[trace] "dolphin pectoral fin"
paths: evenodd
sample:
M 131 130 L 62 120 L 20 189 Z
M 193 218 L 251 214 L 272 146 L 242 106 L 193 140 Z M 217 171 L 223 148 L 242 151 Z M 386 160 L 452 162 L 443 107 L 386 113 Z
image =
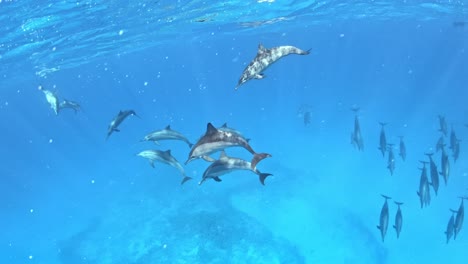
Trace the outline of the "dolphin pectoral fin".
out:
M 381 227 L 380 226 L 376 226 L 377 228 L 377 229 L 381 230 Z
M 393 228 L 397 229 L 395 225 L 393 225 Z
M 268 176 L 272 176 L 272 174 L 268 173 L 261 173 L 260 172 L 259 179 L 262 185 L 265 185 L 264 180 L 265 182 L 265 180 Z
M 212 178 L 217 182 L 221 182 L 222 180 L 217 176 Z
M 151 167 L 155 168 L 154 163 L 154 161 L 150 161 L 150 163 Z
M 259 73 L 261 74 L 257 74 L 253 77 L 256 79 L 262 79 L 266 77 L 263 73 Z
M 120 132 L 120 130 L 116 128 L 111 129 L 116 132 Z
M 215 159 L 209 156 L 204 155 L 203 157 L 202 155 L 202 159 L 203 159 L 208 162 L 215 162 Z
M 181 186 L 182 185 L 187 181 L 193 179 L 191 177 L 185 176 L 184 176 L 181 182 Z
M 158 146 L 161 144 L 157 141 L 153 141 L 155 145 L 159 145 Z

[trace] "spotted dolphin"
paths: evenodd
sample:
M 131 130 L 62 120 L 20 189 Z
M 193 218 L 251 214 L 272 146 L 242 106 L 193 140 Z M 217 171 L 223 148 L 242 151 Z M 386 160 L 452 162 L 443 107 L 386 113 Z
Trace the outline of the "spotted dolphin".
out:
M 112 120 L 108 127 L 108 131 L 106 139 L 108 139 L 110 135 L 114 132 L 119 132 L 118 126 L 129 116 L 132 115 L 139 117 L 138 116 L 133 110 L 126 110 L 124 111 L 119 111 L 119 112 L 116 117 Z
M 194 145 L 184 136 L 179 132 L 172 129 L 171 130 L 170 124 L 163 129 L 154 131 L 146 135 L 141 141 L 152 141 L 157 144 L 159 144 L 158 142 L 162 140 L 179 140 L 184 142 L 187 143 L 190 148 Z
M 191 161 L 200 158 L 202 158 L 208 161 L 215 161 L 209 155 L 218 151 L 222 150 L 226 148 L 239 146 L 244 148 L 254 155 L 252 159 L 251 164 L 252 168 L 255 168 L 257 163 L 261 160 L 267 157 L 271 157 L 271 155 L 266 153 L 259 153 L 255 152 L 244 137 L 236 133 L 220 130 L 216 128 L 210 123 L 207 124 L 207 129 L 205 133 L 192 148 L 189 154 L 189 156 L 185 164 L 187 164 Z
M 233 128 L 228 126 L 227 123 L 224 123 L 223 125 L 217 128 L 219 130 L 232 133 L 235 134 L 236 134 L 242 137 L 248 142 L 250 141 L 250 138 L 246 138 L 241 132 Z
M 281 58 L 291 54 L 306 55 L 310 54 L 310 51 L 305 51 L 293 46 L 282 46 L 276 47 L 269 49 L 265 48 L 262 44 L 259 44 L 258 51 L 256 56 L 244 70 L 235 88 L 236 90 L 242 85 L 248 81 L 252 79 L 262 79 L 266 76 L 262 72 L 272 64 Z
M 181 184 L 182 184 L 191 179 L 193 178 L 186 176 L 184 168 L 181 165 L 172 155 L 170 150 L 163 151 L 157 150 L 144 150 L 136 155 L 145 158 L 149 160 L 151 166 L 154 168 L 154 161 L 159 161 L 159 162 L 167 164 L 179 170 L 183 177 Z
M 46 97 L 46 99 L 50 106 L 53 110 L 56 115 L 58 115 L 60 108 L 59 104 L 59 100 L 56 94 L 53 92 L 49 90 L 44 89 L 42 86 L 39 86 L 38 89 L 43 92 Z
M 454 234 L 455 222 L 455 215 L 457 212 L 457 211 L 450 209 L 450 210 L 452 213 L 451 217 L 449 219 L 446 229 L 446 231 L 444 232 L 446 236 L 446 243 L 448 244 L 450 239 L 451 239 Z
M 389 216 L 389 212 L 387 200 L 392 198 L 384 195 L 381 196 L 385 198 L 385 200 L 384 204 L 382 207 L 379 220 L 379 224 L 377 227 L 380 231 L 382 239 L 382 242 L 384 242 L 385 236 L 388 228 Z
M 359 110 L 359 108 L 357 107 L 353 107 L 351 110 L 356 113 L 355 116 L 353 133 L 352 131 L 351 136 L 351 142 L 354 146 L 358 148 L 358 150 L 363 150 L 364 148 L 363 140 L 360 128 L 360 125 L 357 113 Z
M 392 226 L 395 228 L 397 236 L 397 240 L 398 239 L 401 232 L 403 221 L 402 213 L 401 210 L 400 206 L 404 204 L 401 202 L 396 202 L 395 200 L 395 204 L 397 204 L 398 208 L 397 213 L 395 217 L 395 225 Z
M 206 180 L 211 178 L 218 182 L 222 181 L 219 177 L 228 173 L 239 170 L 246 170 L 251 171 L 259 176 L 259 179 L 262 185 L 265 185 L 264 180 L 265 182 L 266 177 L 270 176 L 273 174 L 265 173 L 261 173 L 256 167 L 252 168 L 252 166 L 250 162 L 243 160 L 239 158 L 235 158 L 226 156 L 225 152 L 222 151 L 219 159 L 214 162 L 207 168 L 203 174 L 202 180 L 198 183 L 200 185 Z M 262 155 L 269 155 L 267 154 L 259 154 Z
M 395 157 L 393 151 L 393 144 L 388 144 L 387 147 L 389 152 L 388 159 L 387 167 L 390 171 L 390 172 L 392 176 L 395 169 Z
M 450 162 L 448 154 L 446 152 L 444 147 L 442 147 L 441 164 L 441 172 L 438 173 L 443 176 L 444 182 L 446 186 L 450 175 Z
M 453 154 L 454 162 L 456 162 L 459 156 L 460 150 L 460 144 L 461 140 L 459 139 L 458 138 L 452 150 Z
M 429 157 L 430 161 L 430 171 L 431 181 L 430 186 L 431 184 L 437 197 L 439 186 L 439 173 L 436 165 L 432 157 L 433 153 L 427 153 L 424 155 L 427 155 Z
M 444 141 L 444 137 L 445 136 L 441 135 L 438 140 L 436 144 L 436 152 L 438 152 L 443 149 L 444 145 L 445 145 Z
M 383 156 L 385 156 L 386 149 L 387 145 L 386 136 L 384 128 L 387 123 L 379 122 L 379 123 L 381 126 L 381 128 L 379 140 L 379 145 L 378 149 L 381 151 Z
M 406 158 L 406 146 L 404 140 L 403 141 L 403 136 L 400 136 L 400 143 L 399 152 L 400 150 L 399 154 L 401 157 L 404 162 Z
M 438 130 L 446 136 L 447 136 L 448 129 L 447 128 L 447 124 L 444 116 L 440 115 L 438 116 L 439 120 L 439 128 Z
M 458 197 L 461 199 L 461 203 L 457 212 L 454 223 L 454 239 L 455 239 L 462 228 L 464 219 L 464 199 L 468 199 L 467 197 Z
M 427 207 L 430 203 L 431 199 L 430 194 L 429 182 L 427 176 L 427 171 L 426 166 L 427 162 L 422 161 L 423 165 L 423 168 L 421 168 L 421 173 L 420 180 L 419 189 L 417 192 L 418 197 L 419 195 L 421 207 L 422 209 L 425 205 Z

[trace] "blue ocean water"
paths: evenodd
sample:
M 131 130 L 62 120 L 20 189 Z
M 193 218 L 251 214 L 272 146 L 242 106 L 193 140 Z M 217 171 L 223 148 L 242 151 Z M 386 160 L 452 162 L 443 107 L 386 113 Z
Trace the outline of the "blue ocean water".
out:
M 461 196 L 468 196 L 468 127 L 468 113 L 466 103 L 468 96 L 468 7 L 464 1 L 59 1 L 0 1 L 0 118 L 1 122 L 0 211 L 0 263 L 319 263 L 464 263 L 467 257 L 468 233 L 464 228 L 447 245 L 445 233 L 452 209 L 459 210 Z M 136 153 L 148 149 L 169 150 L 182 165 L 186 161 L 190 150 L 184 142 L 161 140 L 160 145 L 140 141 L 148 132 L 170 126 L 195 142 L 205 133 L 208 121 L 217 127 L 225 123 L 243 133 L 254 150 L 273 155 L 257 164 L 260 171 L 273 174 L 261 186 L 257 175 L 249 171 L 238 171 L 222 176 L 222 182 L 210 180 L 198 185 L 209 163 L 201 159 L 183 165 L 187 175 L 194 178 L 181 186 L 180 173 L 173 167 L 157 162 L 154 169 Z M 451 169 L 447 186 L 441 177 L 437 197 L 431 187 L 431 204 L 422 210 L 417 192 L 420 182 L 420 160 L 429 160 L 424 154 L 433 152 L 436 165 L 441 168 L 441 154 L 434 149 L 440 136 L 438 115 L 446 117 L 449 135 L 444 138 L 448 146 L 452 130 L 460 141 L 460 155 L 456 161 L 447 145 Z M 243 70 L 256 55 L 259 43 L 267 48 L 288 45 L 311 51 L 307 56 L 289 55 L 264 71 L 265 79 L 248 81 L 236 91 L 235 87 Z M 55 115 L 39 86 L 54 92 L 59 98 L 80 102 L 81 111 L 64 109 Z M 388 152 L 384 158 L 378 149 L 381 127 L 378 122 L 385 122 L 386 141 L 394 145 L 396 167 L 392 176 L 387 168 Z M 388 230 L 383 243 L 378 225 L 383 202 L 382 194 L 390 196 Z M 140 118 L 130 115 L 106 141 L 107 127 L 120 110 L 133 109 Z M 365 149 L 361 152 L 349 142 L 356 116 L 359 120 Z M 393 201 L 402 202 L 403 227 L 399 239 L 393 227 L 397 208 Z M 227 148 L 228 156 L 250 160 L 253 156 L 243 148 Z M 399 136 L 404 136 L 407 152 L 405 162 L 399 156 Z M 360 107 L 356 114 L 349 110 L 353 107 Z M 311 122 L 305 125 L 306 112 Z

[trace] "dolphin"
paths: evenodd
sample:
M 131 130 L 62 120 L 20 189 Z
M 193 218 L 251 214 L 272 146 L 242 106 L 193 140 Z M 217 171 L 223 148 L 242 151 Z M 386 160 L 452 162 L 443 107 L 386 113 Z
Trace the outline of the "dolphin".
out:
M 399 205 L 398 206 L 397 215 L 396 213 L 395 220 L 395 225 L 392 226 L 395 228 L 397 236 L 397 240 L 398 239 L 401 232 L 403 221 L 401 210 L 400 206 L 404 204 L 401 202 L 396 202 L 395 200 L 395 204 Z
M 389 216 L 389 212 L 387 200 L 392 198 L 384 195 L 381 196 L 385 198 L 385 201 L 381 210 L 379 222 L 379 224 L 377 227 L 380 231 L 382 239 L 382 242 L 384 242 L 384 240 L 388 227 Z
M 239 146 L 244 148 L 254 155 L 251 162 L 252 169 L 255 168 L 257 163 L 263 159 L 267 157 L 271 157 L 271 155 L 266 153 L 256 153 L 252 148 L 244 137 L 236 133 L 229 132 L 220 130 L 216 128 L 210 123 L 208 123 L 206 132 L 191 149 L 189 156 L 185 164 L 188 164 L 189 162 L 198 158 L 202 158 L 208 161 L 215 161 L 207 155 L 209 155 L 223 149 L 231 147 Z
M 455 213 L 457 213 L 457 211 L 451 209 L 449 210 L 453 213 L 452 214 L 448 222 L 447 227 L 445 232 L 444 232 L 446 236 L 446 242 L 448 245 L 449 240 L 450 240 L 454 233 L 454 229 L 455 225 L 454 218 Z
M 457 212 L 454 223 L 454 239 L 455 239 L 462 228 L 464 219 L 464 205 L 463 201 L 464 199 L 468 199 L 468 197 L 458 197 L 461 199 L 461 203 Z
M 311 123 L 311 114 L 308 110 L 307 112 L 305 112 L 303 117 L 304 125 L 307 126 Z
M 60 111 L 62 109 L 69 108 L 74 110 L 75 114 L 82 109 L 79 103 L 69 100 L 65 99 L 59 104 Z
M 151 166 L 154 168 L 154 161 L 159 161 L 159 162 L 167 164 L 179 170 L 183 177 L 181 184 L 185 184 L 184 183 L 193 178 L 186 176 L 186 175 L 184 170 L 180 163 L 173 157 L 170 150 L 163 151 L 157 150 L 144 150 L 136 155 L 145 158 L 149 160 Z
M 224 123 L 223 125 L 217 128 L 219 130 L 232 133 L 244 138 L 248 143 L 250 140 L 250 139 L 245 137 L 241 132 L 231 127 L 228 127 L 227 123 Z
M 453 124 L 451 128 L 450 139 L 450 144 L 449 148 L 453 150 L 454 149 L 456 144 L 457 144 L 457 137 L 455 131 L 453 127 Z
M 450 172 L 450 163 L 449 158 L 446 152 L 444 147 L 442 147 L 441 164 L 441 172 L 438 173 L 443 176 L 445 184 L 446 186 L 447 184 Z
M 187 138 L 180 133 L 172 129 L 171 130 L 170 124 L 163 129 L 154 131 L 146 135 L 141 141 L 152 141 L 157 144 L 159 144 L 158 141 L 165 140 L 178 140 L 183 141 L 189 145 L 190 149 L 193 145 Z
M 273 174 L 265 173 L 261 173 L 256 167 L 252 168 L 252 166 L 250 162 L 237 158 L 230 157 L 226 156 L 225 152 L 222 151 L 219 159 L 215 161 L 207 168 L 203 174 L 202 180 L 198 183 L 200 185 L 206 180 L 211 178 L 218 182 L 222 181 L 219 177 L 225 174 L 238 170 L 246 170 L 251 171 L 259 176 L 260 184 L 265 185 L 264 180 L 265 182 L 266 177 L 270 176 Z M 267 154 L 259 154 L 262 155 L 269 155 Z
M 393 151 L 393 144 L 388 144 L 389 154 L 388 159 L 388 163 L 387 168 L 390 170 L 391 174 L 392 176 L 395 168 L 395 157 Z
M 438 152 L 443 149 L 444 145 L 445 145 L 444 143 L 444 139 L 443 135 L 441 135 L 437 142 L 436 147 L 436 151 Z
M 430 171 L 431 181 L 430 186 L 431 184 L 437 197 L 439 185 L 439 175 L 438 171 L 437 166 L 432 158 L 433 153 L 427 153 L 424 155 L 427 155 L 429 157 L 430 161 Z
M 426 166 L 427 162 L 420 161 L 423 163 L 423 168 L 421 168 L 422 173 L 421 174 L 419 187 L 419 191 L 417 191 L 417 195 L 420 197 L 421 208 L 430 204 L 431 197 L 430 199 L 430 193 L 429 184 L 427 176 L 427 171 Z
M 380 138 L 379 143 L 379 148 L 377 149 L 381 150 L 383 156 L 385 156 L 386 149 L 387 145 L 386 137 L 384 127 L 387 123 L 379 122 L 379 123 L 381 126 Z
M 456 162 L 459 156 L 460 148 L 460 144 L 461 140 L 457 139 L 457 140 L 452 150 L 453 154 L 454 162 Z
M 44 89 L 42 86 L 38 86 L 40 87 L 38 89 L 42 91 L 46 97 L 47 102 L 48 102 L 56 115 L 58 115 L 60 108 L 59 104 L 59 100 L 55 93 L 49 90 Z
M 405 161 L 406 157 L 406 148 L 405 144 L 403 140 L 403 136 L 400 136 L 400 145 L 399 149 L 400 149 L 399 155 L 400 155 L 403 161 Z
M 111 134 L 115 131 L 116 132 L 120 132 L 120 129 L 119 131 L 118 127 L 128 116 L 133 115 L 138 117 L 138 115 L 132 110 L 126 110 L 124 111 L 119 111 L 119 112 L 116 117 L 112 120 L 108 127 L 108 131 L 106 139 L 108 139 Z
M 443 133 L 446 137 L 447 135 L 447 130 L 448 132 L 447 125 L 447 124 L 444 116 L 440 115 L 438 116 L 439 120 L 439 131 Z
M 353 107 L 351 110 L 356 113 L 354 123 L 354 129 L 352 133 L 351 134 L 351 143 L 356 147 L 357 145 L 358 150 L 363 150 L 364 148 L 363 140 L 360 128 L 359 118 L 358 120 L 357 111 L 358 113 L 359 109 L 358 107 Z
M 256 56 L 244 70 L 235 88 L 236 90 L 242 85 L 248 81 L 252 79 L 262 79 L 266 76 L 262 72 L 272 64 L 281 58 L 290 54 L 306 55 L 310 54 L 310 50 L 305 51 L 293 46 L 282 46 L 276 47 L 269 49 L 265 48 L 262 44 L 259 44 L 258 51 Z

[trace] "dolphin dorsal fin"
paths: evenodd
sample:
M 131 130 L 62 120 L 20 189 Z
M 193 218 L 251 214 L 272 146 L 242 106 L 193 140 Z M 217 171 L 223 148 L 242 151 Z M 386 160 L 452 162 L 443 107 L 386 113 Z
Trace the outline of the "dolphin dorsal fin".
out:
M 168 125 L 164 128 L 167 130 L 171 130 L 171 129 L 170 125 Z
M 267 50 L 262 44 L 259 44 L 258 49 L 258 55 L 261 54 L 265 53 Z
M 207 129 L 206 134 L 209 135 L 217 133 L 217 129 L 210 123 L 207 124 Z
M 163 152 L 166 154 L 171 155 L 171 150 L 169 149 Z
M 227 128 L 227 123 L 225 123 L 220 127 L 224 128 Z
M 222 150 L 220 154 L 219 160 L 220 159 L 227 158 L 227 156 L 224 150 Z

